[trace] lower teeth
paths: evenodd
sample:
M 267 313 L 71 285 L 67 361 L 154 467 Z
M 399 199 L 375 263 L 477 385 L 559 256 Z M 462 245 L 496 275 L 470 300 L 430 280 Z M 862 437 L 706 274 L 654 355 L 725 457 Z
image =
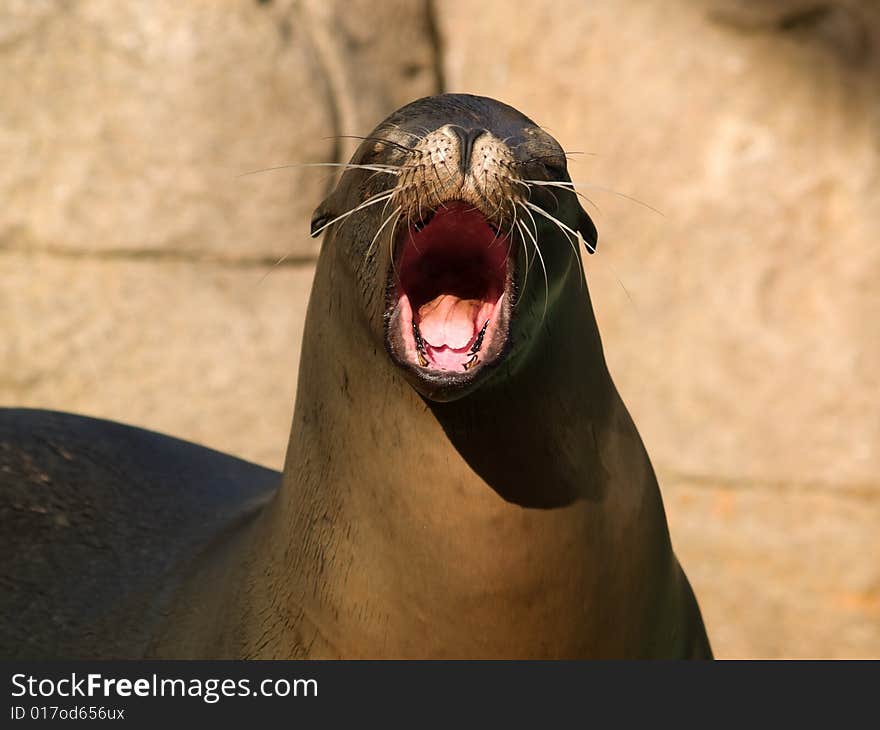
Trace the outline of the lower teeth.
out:
M 468 361 L 462 364 L 464 369 L 468 370 L 478 363 L 478 359 L 477 354 L 481 349 L 489 321 L 488 319 L 484 324 L 467 354 L 472 356 Z M 423 367 L 427 367 L 429 363 L 427 359 L 427 355 L 424 342 L 417 324 L 413 322 L 412 326 L 419 364 Z

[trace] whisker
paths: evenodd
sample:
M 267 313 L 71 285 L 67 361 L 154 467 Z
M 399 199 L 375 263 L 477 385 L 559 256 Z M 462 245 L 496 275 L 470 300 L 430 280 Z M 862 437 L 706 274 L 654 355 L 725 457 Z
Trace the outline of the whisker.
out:
M 556 185 L 568 187 L 573 190 L 575 185 L 593 189 L 611 194 L 623 198 L 640 205 L 666 218 L 664 213 L 656 208 L 636 198 L 609 188 L 586 182 L 558 182 Z M 528 181 L 533 184 L 538 183 L 543 183 L 548 181 Z
M 585 287 L 585 277 L 578 253 L 577 242 L 582 240 L 579 234 L 553 216 L 552 216 L 538 206 L 526 201 L 525 205 L 548 219 L 560 228 L 569 243 L 573 255 L 581 275 L 579 278 L 581 288 Z M 584 240 L 584 244 L 590 249 L 591 247 Z M 574 236 L 574 240 L 569 236 L 569 232 Z
M 520 201 L 520 205 L 528 216 L 532 223 L 534 234 L 533 239 L 536 245 L 536 254 L 532 258 L 532 264 L 537 255 L 537 241 L 538 227 L 534 217 L 528 209 L 528 208 L 521 204 L 525 201 Z
M 341 219 L 345 218 L 361 209 L 390 198 L 394 195 L 393 189 L 391 192 L 383 191 L 385 193 L 384 197 L 377 197 L 384 195 L 381 193 L 369 199 L 360 205 L 323 225 L 313 235 L 313 237 L 318 235 L 322 232 L 329 226 Z M 289 252 L 281 256 L 264 274 L 260 279 L 257 285 L 261 285 L 273 270 L 283 263 L 289 256 L 290 256 Z
M 531 192 L 532 194 L 531 186 L 521 179 L 508 175 L 504 175 L 504 179 L 505 179 L 514 184 L 520 185 L 526 189 L 527 199 L 531 199 Z
M 391 262 L 393 274 L 396 282 L 400 283 L 400 276 L 396 264 L 394 253 L 395 230 L 402 217 L 402 214 L 396 217 L 391 229 L 389 237 L 389 259 Z
M 488 189 L 488 170 L 484 170 L 484 176 L 483 191 L 477 191 L 477 193 L 483 202 L 492 205 L 493 201 L 487 196 L 485 191 Z M 503 197 L 501 197 L 490 214 L 486 217 L 491 220 L 498 216 L 503 209 L 504 201 Z M 493 176 L 498 180 L 498 174 L 493 172 Z
M 492 215 L 487 218 L 494 232 L 493 238 L 488 247 L 487 248 L 491 250 L 493 248 L 502 240 L 503 210 L 503 201 L 502 201 Z M 497 219 L 497 226 L 495 224 Z
M 238 178 L 265 172 L 286 169 L 302 167 L 339 167 L 349 169 L 369 170 L 389 174 L 399 175 L 399 167 L 392 165 L 365 165 L 349 163 L 293 163 L 282 165 L 258 169 L 242 173 L 236 176 Z
M 440 186 L 440 191 L 445 190 L 446 185 L 441 179 L 437 170 L 437 166 L 431 163 L 430 167 Z M 443 201 L 443 195 L 437 192 L 437 200 Z M 441 204 L 445 209 L 445 203 L 441 202 Z
M 507 237 L 508 242 L 505 261 L 509 260 L 513 244 L 514 237 L 512 228 L 510 233 Z M 500 224 L 497 232 L 500 234 L 501 230 Z M 526 252 L 526 257 L 527 255 L 527 249 Z
M 522 286 L 522 291 L 524 292 L 526 288 L 531 265 L 534 259 L 534 256 L 530 256 L 527 245 L 527 241 L 524 236 L 520 227 L 518 227 L 520 232 L 519 235 L 522 242 L 524 258 L 525 258 L 525 271 Z M 514 205 L 512 206 L 513 220 L 514 221 L 510 231 L 509 236 L 512 242 L 513 236 L 513 227 L 517 224 L 516 203 L 514 200 Z
M 394 209 L 384 221 L 378 229 L 369 246 L 365 255 L 364 260 L 366 262 L 370 255 L 375 244 L 384 228 L 393 218 L 395 221 L 402 209 L 402 205 Z
M 581 183 L 575 183 L 559 181 L 549 181 L 523 180 L 522 182 L 532 185 L 538 185 L 557 186 L 563 189 L 573 190 L 573 186 Z M 609 260 L 606 259 L 606 264 L 611 270 L 611 272 L 632 306 L 636 306 L 634 301 L 629 291 L 622 281 L 616 270 Z M 594 248 L 579 235 L 580 240 L 584 240 L 584 244 L 590 252 L 595 252 Z M 528 269 L 524 278 L 523 288 L 527 279 Z M 586 200 L 595 206 L 586 196 L 580 195 Z M 541 213 L 547 217 L 546 211 L 540 210 Z M 570 233 L 575 234 L 571 229 L 568 229 Z M 561 223 L 561 222 L 554 219 L 554 222 Z M 569 238 L 567 233 L 565 238 Z
M 513 165 L 522 166 L 537 161 L 562 157 L 568 158 L 571 155 L 596 156 L 598 153 L 577 151 L 563 151 L 560 153 L 555 153 L 543 155 L 532 156 L 520 161 L 515 161 Z
M 377 203 L 385 201 L 395 194 L 395 190 L 391 190 L 376 195 L 352 209 L 344 213 L 321 226 L 315 231 L 311 233 L 312 237 L 315 237 L 324 231 L 328 227 L 333 224 L 352 215 L 352 214 Z
M 389 172 L 385 170 L 379 170 L 374 172 L 365 180 L 364 186 L 367 189 L 377 175 L 386 174 Z M 401 173 L 395 173 L 399 176 Z
M 290 252 L 287 252 L 278 259 L 261 277 L 258 282 L 256 286 L 261 286 L 268 276 L 278 267 L 290 256 Z
M 561 187 L 567 189 L 574 189 L 574 184 L 567 181 L 552 181 L 542 180 L 522 179 L 522 182 L 530 185 L 547 186 L 552 186 Z
M 576 241 L 579 240 L 583 240 L 579 233 L 575 231 L 539 207 L 527 201 L 525 203 L 528 207 L 537 212 L 551 221 L 564 232 L 563 233 L 567 232 L 574 236 Z M 591 253 L 595 253 L 595 248 L 588 242 L 584 239 L 584 245 Z M 568 242 L 572 243 L 570 237 Z M 568 238 L 567 233 L 565 238 Z
M 563 181 L 524 180 L 523 182 L 530 186 L 534 185 L 538 186 L 555 187 L 573 192 L 596 209 L 597 211 L 601 212 L 599 206 L 593 201 L 569 184 Z
M 528 226 L 521 222 L 518 225 L 521 232 L 524 231 L 528 234 L 532 241 L 537 255 L 539 257 L 542 267 L 545 286 L 545 295 L 541 323 L 543 323 L 546 316 L 549 296 L 549 284 L 546 267 L 535 236 L 528 230 Z

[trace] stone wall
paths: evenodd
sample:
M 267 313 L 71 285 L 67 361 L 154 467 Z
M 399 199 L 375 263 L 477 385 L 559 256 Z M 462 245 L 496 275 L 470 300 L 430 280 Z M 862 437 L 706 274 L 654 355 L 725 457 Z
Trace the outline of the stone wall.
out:
M 516 7 L 499 0 L 244 2 L 22 2 L 0 10 L 0 154 L 6 163 L 0 170 L 0 402 L 82 412 L 155 428 L 278 467 L 283 457 L 294 393 L 299 341 L 316 246 L 307 236 L 307 221 L 333 175 L 316 168 L 291 168 L 240 177 L 242 172 L 294 162 L 345 160 L 353 143 L 333 135 L 361 134 L 403 102 L 441 88 L 491 95 L 517 106 L 551 131 L 572 153 L 571 174 L 591 201 L 600 236 L 599 255 L 587 259 L 588 277 L 612 372 L 649 448 L 660 477 L 677 550 L 700 599 L 716 651 L 723 656 L 878 656 L 880 650 L 880 186 L 880 12 L 875 3 L 718 0 L 531 0 Z
M 335 176 L 333 168 L 293 167 L 245 175 L 248 171 L 290 164 L 347 160 L 355 143 L 339 135 L 362 133 L 401 104 L 437 90 L 436 52 L 427 5 L 400 0 L 382 2 L 215 0 L 204 2 L 120 0 L 19 0 L 0 7 L 0 225 L 0 403 L 66 410 L 119 420 L 174 434 L 277 467 L 282 464 L 292 411 L 303 317 L 318 243 L 308 237 L 309 218 Z

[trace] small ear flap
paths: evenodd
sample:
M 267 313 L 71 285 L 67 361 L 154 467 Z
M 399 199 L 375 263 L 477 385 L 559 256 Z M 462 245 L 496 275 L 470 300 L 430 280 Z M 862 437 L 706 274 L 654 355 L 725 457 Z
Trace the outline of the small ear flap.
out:
M 310 236 L 314 238 L 321 234 L 328 224 L 335 216 L 331 208 L 331 198 L 327 198 L 316 208 L 312 216 L 310 226 Z
M 588 251 L 591 255 L 596 252 L 598 241 L 598 232 L 591 218 L 581 206 L 578 206 L 578 212 L 576 228 L 583 238 L 585 242 Z

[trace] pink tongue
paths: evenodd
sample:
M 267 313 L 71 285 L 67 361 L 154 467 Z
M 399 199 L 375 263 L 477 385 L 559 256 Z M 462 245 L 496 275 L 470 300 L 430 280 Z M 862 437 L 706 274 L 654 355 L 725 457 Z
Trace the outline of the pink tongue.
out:
M 443 294 L 419 308 L 419 329 L 424 340 L 434 348 L 447 347 L 453 349 L 462 349 L 468 345 L 476 333 L 475 323 L 482 301 L 473 299 L 463 300 L 453 295 Z

